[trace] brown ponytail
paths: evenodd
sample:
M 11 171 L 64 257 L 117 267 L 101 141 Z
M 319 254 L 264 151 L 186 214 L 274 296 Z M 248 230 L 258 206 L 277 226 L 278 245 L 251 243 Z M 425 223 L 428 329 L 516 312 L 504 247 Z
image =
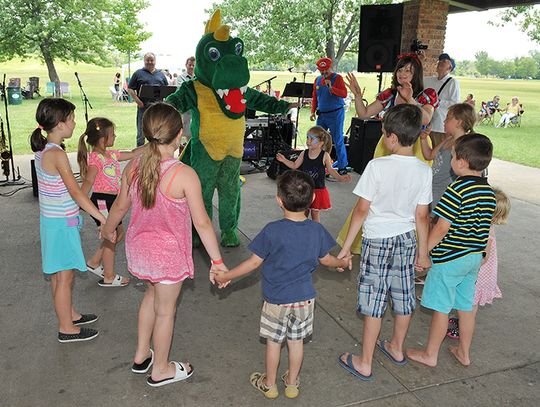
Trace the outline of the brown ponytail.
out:
M 142 131 L 145 138 L 149 141 L 149 145 L 144 153 L 140 158 L 139 165 L 134 168 L 134 175 L 133 180 L 137 183 L 139 197 L 143 208 L 150 209 L 155 205 L 156 191 L 159 185 L 161 174 L 160 168 L 161 154 L 158 145 L 169 145 L 175 140 L 182 127 L 182 121 L 180 113 L 171 105 L 164 103 L 155 103 L 148 108 L 143 115 L 142 124 Z
M 473 128 L 477 120 L 477 117 L 473 107 L 467 103 L 459 103 L 453 105 L 449 107 L 447 115 L 451 115 L 457 120 L 461 121 L 461 127 L 465 132 L 465 134 L 475 133 Z
M 48 132 L 52 131 L 60 122 L 65 122 L 76 107 L 73 103 L 61 98 L 45 98 L 38 105 L 35 116 L 36 121 L 38 124 L 37 128 L 30 134 L 30 141 L 31 149 L 35 152 L 42 151 L 47 143 L 47 139 L 42 134 L 41 130 Z
M 85 178 L 88 168 L 87 159 L 88 151 L 87 144 L 93 147 L 97 146 L 101 138 L 104 138 L 114 133 L 114 123 L 107 118 L 97 117 L 90 120 L 87 124 L 86 130 L 79 139 L 77 157 L 77 161 L 79 165 L 81 177 Z

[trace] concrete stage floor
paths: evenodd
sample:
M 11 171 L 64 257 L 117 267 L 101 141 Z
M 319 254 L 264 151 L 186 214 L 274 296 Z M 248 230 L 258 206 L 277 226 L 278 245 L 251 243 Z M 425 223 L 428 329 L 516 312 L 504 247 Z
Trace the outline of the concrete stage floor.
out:
M 193 377 L 183 382 L 155 389 L 146 385 L 144 376 L 134 375 L 130 371 L 136 340 L 137 309 L 144 290 L 143 284 L 134 280 L 127 288 L 105 289 L 97 286 L 97 277 L 89 273 L 77 273 L 74 294 L 77 310 L 99 314 L 100 318 L 94 326 L 100 330 L 99 338 L 88 343 L 61 344 L 56 340 L 57 325 L 48 284 L 41 273 L 38 203 L 28 188 L 8 198 L 0 197 L 1 247 L 0 323 L 1 365 L 0 406 L 271 406 L 465 406 L 538 406 L 540 398 L 540 306 L 540 263 L 539 246 L 540 170 L 495 160 L 490 168 L 490 182 L 503 188 L 511 197 L 513 206 L 509 224 L 497 228 L 499 259 L 499 283 L 504 297 L 479 310 L 472 352 L 473 364 L 465 369 L 451 357 L 447 349 L 452 340 L 445 339 L 437 368 L 428 368 L 411 362 L 405 367 L 394 366 L 377 350 L 373 370 L 376 377 L 374 382 L 364 383 L 341 369 L 337 363 L 338 354 L 348 351 L 359 352 L 363 320 L 355 313 L 357 269 L 341 274 L 321 267 L 314 275 L 318 295 L 313 340 L 305 346 L 305 360 L 301 375 L 301 394 L 297 400 L 284 398 L 282 385 L 278 400 L 267 400 L 248 383 L 249 373 L 264 370 L 264 346 L 258 339 L 259 308 L 261 303 L 259 276 L 256 272 L 221 292 L 208 284 L 208 261 L 204 250 L 195 250 L 196 278 L 185 283 L 178 306 L 171 356 L 172 360 L 188 360 L 196 367 Z M 247 244 L 266 223 L 282 216 L 275 202 L 275 183 L 263 174 L 249 174 L 242 191 L 241 247 L 223 250 L 225 261 L 230 268 L 248 256 Z M 353 184 L 328 183 L 334 208 L 322 216 L 322 222 L 333 235 L 337 234 L 355 200 L 351 192 L 359 177 L 353 173 Z M 427 339 L 430 313 L 418 306 L 406 342 L 406 346 L 421 346 Z M 97 245 L 93 223 L 85 214 L 86 223 L 82 233 L 85 254 L 89 255 Z M 119 274 L 127 275 L 124 248 L 122 243 L 115 263 Z M 29 178 L 29 156 L 17 156 L 17 162 L 25 177 Z M 391 314 L 386 312 L 381 337 L 389 338 L 391 334 Z M 285 370 L 287 354 L 283 352 L 281 373 Z

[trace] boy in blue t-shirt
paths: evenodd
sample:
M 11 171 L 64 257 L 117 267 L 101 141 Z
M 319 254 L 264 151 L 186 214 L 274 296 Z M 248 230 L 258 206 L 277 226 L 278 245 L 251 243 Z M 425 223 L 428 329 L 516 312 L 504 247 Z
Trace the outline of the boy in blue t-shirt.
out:
M 433 314 L 426 349 L 407 349 L 407 354 L 410 359 L 432 367 L 436 366 L 440 347 L 446 335 L 448 324 L 448 313 L 455 308 L 459 315 L 460 330 L 459 347 L 452 346 L 449 349 L 459 362 L 467 367 L 470 363 L 470 348 L 474 331 L 475 319 L 473 304 L 476 282 L 483 255 L 487 245 L 493 213 L 496 205 L 495 194 L 485 178 L 480 175 L 491 162 L 493 147 L 488 137 L 480 134 L 469 134 L 457 141 L 452 152 L 451 168 L 459 176 L 456 181 L 449 185 L 433 212 L 440 217 L 428 236 L 428 248 L 431 252 L 432 266 L 428 272 L 422 296 L 421 305 L 433 310 Z
M 284 218 L 267 224 L 248 246 L 253 253 L 251 257 L 233 269 L 227 272 L 212 271 L 221 288 L 235 278 L 246 275 L 262 265 L 262 287 L 264 300 L 260 323 L 260 336 L 266 339 L 266 373 L 255 372 L 250 377 L 250 383 L 268 398 L 276 398 L 278 394 L 276 381 L 282 343 L 286 338 L 289 352 L 289 370 L 281 377 L 286 387 L 285 394 L 288 398 L 298 397 L 299 373 L 303 358 L 303 340 L 312 334 L 315 291 L 312 279 L 312 275 L 319 263 L 325 266 L 342 269 L 350 266 L 351 256 L 339 259 L 329 254 L 329 250 L 337 243 L 321 224 L 307 219 L 306 211 L 310 206 L 314 197 L 312 178 L 308 174 L 298 171 L 287 171 L 278 179 L 277 190 L 277 202 L 284 212 Z

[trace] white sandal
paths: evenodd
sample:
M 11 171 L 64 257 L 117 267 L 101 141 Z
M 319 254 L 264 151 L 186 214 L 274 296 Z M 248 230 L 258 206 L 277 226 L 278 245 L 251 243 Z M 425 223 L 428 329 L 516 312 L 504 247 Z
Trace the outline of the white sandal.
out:
M 98 281 L 98 285 L 102 287 L 123 287 L 128 285 L 129 283 L 129 279 L 127 282 L 123 282 L 123 277 L 119 275 L 115 275 L 115 277 L 111 283 L 105 283 L 104 278 Z
M 101 278 L 103 278 L 103 276 L 104 270 L 102 265 L 100 265 L 94 268 L 86 264 L 87 270 L 88 271 L 92 273 Z
M 178 362 L 173 361 L 172 363 L 175 365 L 175 374 L 173 377 L 157 381 L 153 380 L 150 375 L 147 379 L 147 384 L 153 387 L 158 387 L 162 386 L 187 379 L 194 373 L 194 369 L 192 365 L 188 363 Z

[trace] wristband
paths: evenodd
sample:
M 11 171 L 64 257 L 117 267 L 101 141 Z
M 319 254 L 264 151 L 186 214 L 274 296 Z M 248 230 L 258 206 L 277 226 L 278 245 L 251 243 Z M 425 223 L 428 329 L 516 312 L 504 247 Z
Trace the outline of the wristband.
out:
M 214 265 L 218 265 L 223 264 L 223 259 L 221 258 L 217 260 L 211 260 L 211 264 Z

